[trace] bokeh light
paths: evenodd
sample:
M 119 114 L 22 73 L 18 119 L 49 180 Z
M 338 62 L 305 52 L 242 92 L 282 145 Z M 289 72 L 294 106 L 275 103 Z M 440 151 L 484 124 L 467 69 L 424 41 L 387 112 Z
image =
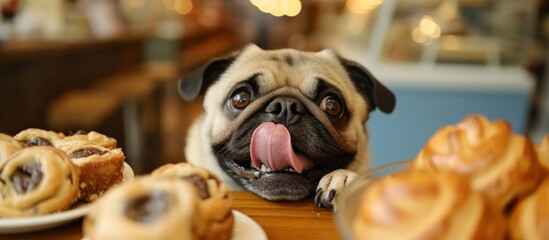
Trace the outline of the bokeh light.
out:
M 277 17 L 287 16 L 292 17 L 297 15 L 301 12 L 302 5 L 300 0 L 251 0 L 249 1 L 261 11 L 265 13 L 269 13 L 270 14 Z
M 353 13 L 362 14 L 366 14 L 378 8 L 383 2 L 383 0 L 347 0 L 346 4 L 347 10 Z
M 435 22 L 434 18 L 428 15 L 424 15 L 421 19 L 417 27 L 412 30 L 411 35 L 412 39 L 414 42 L 426 45 L 430 44 L 436 39 L 440 37 L 441 33 L 441 29 L 439 25 Z

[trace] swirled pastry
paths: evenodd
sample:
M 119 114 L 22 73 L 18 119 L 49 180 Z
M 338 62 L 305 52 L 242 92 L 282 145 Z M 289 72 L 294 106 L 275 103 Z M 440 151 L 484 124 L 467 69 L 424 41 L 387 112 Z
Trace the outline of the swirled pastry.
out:
M 66 147 L 70 147 L 73 141 L 80 142 L 80 143 L 84 142 L 88 142 L 88 144 L 97 145 L 110 149 L 115 149 L 117 146 L 117 140 L 113 138 L 97 132 L 93 131 L 88 132 L 80 130 L 56 142 L 55 146 L 62 149 Z
M 198 206 L 198 197 L 192 185 L 183 181 L 174 181 L 168 178 L 159 178 L 141 177 L 132 182 L 121 184 L 111 189 L 94 203 L 84 220 L 83 227 L 83 234 L 91 240 L 109 240 L 130 239 L 134 240 L 159 239 L 198 239 L 200 234 L 197 230 L 202 222 L 198 219 L 201 210 Z
M 535 193 L 522 200 L 514 210 L 509 221 L 511 239 L 549 239 L 549 194 L 549 179 L 546 179 L 538 188 Z
M 545 136 L 540 144 L 541 145 L 538 145 L 536 150 L 537 150 L 539 160 L 543 166 L 547 169 L 549 169 L 549 134 Z
M 430 138 L 413 163 L 413 168 L 426 169 L 432 171 L 446 173 L 455 173 L 467 177 L 471 184 L 472 188 L 483 193 L 489 201 L 503 209 L 514 200 L 533 191 L 545 174 L 545 170 L 540 166 L 534 146 L 529 139 L 523 136 L 514 134 L 509 124 L 503 120 L 491 122 L 481 115 L 473 115 L 466 118 L 456 125 L 443 127 Z
M 36 215 L 50 213 L 67 209 L 78 198 L 79 170 L 68 158 L 62 151 L 52 147 L 46 146 L 40 146 L 38 147 L 26 148 L 17 152 L 4 161 L 0 163 L 0 217 L 15 217 Z
M 460 178 L 450 174 L 445 175 L 419 170 L 404 170 L 378 179 L 373 181 L 364 194 L 353 222 L 352 230 L 356 239 L 373 240 L 382 239 L 386 240 L 395 239 L 401 240 L 411 239 L 503 239 L 505 232 L 505 223 L 501 212 L 488 204 L 480 193 L 471 190 L 469 185 Z
M 156 176 L 166 176 L 173 177 L 192 183 L 201 199 L 200 203 L 202 215 L 206 224 L 206 234 L 203 239 L 215 239 L 222 240 L 231 238 L 234 221 L 234 217 L 232 213 L 233 201 L 232 197 L 228 192 L 228 186 L 214 174 L 205 168 L 198 167 L 185 162 L 175 164 L 167 164 L 156 169 L 151 175 Z
M 32 146 L 54 146 L 55 143 L 65 137 L 64 133 L 59 133 L 36 128 L 29 128 L 22 131 L 15 135 L 14 138 L 22 143 L 27 147 Z
M 6 159 L 12 154 L 25 147 L 18 141 L 11 136 L 6 134 L 0 133 L 0 162 L 1 162 Z
M 80 192 L 81 194 L 80 199 L 90 203 L 105 192 L 109 188 L 122 182 L 123 178 L 124 162 L 125 157 L 123 152 L 120 148 L 112 149 L 113 150 L 97 145 L 93 145 L 86 141 L 78 141 L 71 141 L 71 145 L 67 146 L 64 150 L 73 163 L 77 165 L 80 170 Z

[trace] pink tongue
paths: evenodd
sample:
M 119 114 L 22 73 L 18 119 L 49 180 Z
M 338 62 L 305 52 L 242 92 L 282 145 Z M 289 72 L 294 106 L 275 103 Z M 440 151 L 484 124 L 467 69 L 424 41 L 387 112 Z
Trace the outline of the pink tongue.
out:
M 252 163 L 256 168 L 260 168 L 261 163 L 263 163 L 272 170 L 277 171 L 283 170 L 292 167 L 296 172 L 301 173 L 303 170 L 311 165 L 310 160 L 301 154 L 296 154 L 293 150 L 291 144 L 291 138 L 288 129 L 282 124 L 275 124 L 271 122 L 266 122 L 256 128 L 251 138 L 250 152 Z

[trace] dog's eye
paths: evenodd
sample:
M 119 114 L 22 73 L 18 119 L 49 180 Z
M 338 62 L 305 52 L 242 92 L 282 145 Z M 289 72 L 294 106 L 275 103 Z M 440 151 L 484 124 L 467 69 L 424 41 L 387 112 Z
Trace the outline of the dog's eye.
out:
M 332 96 L 327 96 L 321 101 L 320 105 L 321 109 L 329 115 L 333 117 L 337 117 L 337 118 L 341 117 L 343 110 L 342 104 L 340 103 L 339 99 L 336 98 Z
M 231 106 L 235 109 L 241 110 L 248 106 L 250 102 L 251 96 L 250 92 L 243 90 L 239 90 L 241 91 L 237 91 L 231 98 Z

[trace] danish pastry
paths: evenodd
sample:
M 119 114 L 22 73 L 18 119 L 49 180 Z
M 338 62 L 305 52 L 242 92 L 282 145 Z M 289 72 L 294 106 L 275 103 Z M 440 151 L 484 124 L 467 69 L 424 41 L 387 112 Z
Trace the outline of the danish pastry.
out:
M 198 218 L 202 209 L 198 207 L 198 197 L 192 185 L 184 181 L 174 181 L 168 178 L 159 178 L 141 177 L 132 182 L 121 184 L 111 189 L 94 203 L 83 222 L 83 234 L 91 240 L 130 239 L 134 240 L 149 239 L 199 239 L 200 233 L 196 231 L 202 227 L 196 226 L 203 223 Z
M 0 217 L 15 217 L 37 215 L 50 213 L 67 209 L 78 197 L 79 170 L 62 151 L 53 147 L 45 146 L 37 146 L 39 147 L 25 148 L 13 154 L 7 159 L 0 163 Z
M 461 177 L 450 174 L 441 175 L 436 173 L 418 170 L 405 170 L 385 176 L 373 181 L 366 190 L 359 205 L 351 228 L 356 239 L 382 239 L 386 240 L 395 239 L 401 240 L 406 239 L 503 239 L 506 229 L 503 215 L 499 210 L 488 204 L 480 193 L 471 190 L 469 185 L 465 182 L 461 181 Z
M 0 162 L 6 159 L 12 154 L 19 150 L 20 150 L 25 147 L 18 141 L 11 136 L 1 133 L 0 134 Z
M 23 143 L 26 147 L 33 146 L 54 146 L 55 143 L 65 137 L 64 133 L 59 133 L 36 128 L 29 128 L 22 131 L 15 135 L 14 138 L 19 141 Z
M 467 178 L 473 189 L 482 192 L 490 202 L 503 209 L 515 200 L 533 191 L 545 174 L 545 170 L 540 166 L 534 146 L 529 139 L 523 136 L 514 134 L 509 124 L 503 120 L 491 122 L 481 115 L 470 115 L 456 125 L 443 127 L 430 138 L 413 163 L 413 168 L 424 169 L 436 172 L 449 173 L 455 173 Z
M 78 130 L 78 131 L 56 142 L 55 146 L 62 149 L 65 147 L 70 146 L 72 141 L 83 142 L 88 142 L 89 144 L 98 145 L 110 149 L 115 149 L 117 146 L 117 140 L 113 138 L 97 132 L 93 131 L 87 132 L 82 130 Z
M 200 203 L 202 216 L 206 225 L 206 234 L 203 239 L 217 239 L 222 240 L 231 238 L 234 221 L 234 217 L 232 213 L 233 200 L 228 191 L 228 186 L 214 174 L 205 168 L 195 166 L 189 163 L 182 162 L 175 164 L 167 164 L 158 168 L 152 172 L 151 176 L 166 176 L 184 180 L 192 183 L 201 199 Z
M 81 194 L 80 199 L 86 202 L 91 202 L 104 193 L 109 188 L 122 182 L 123 178 L 124 163 L 125 157 L 123 152 L 120 148 L 112 149 L 113 150 L 97 145 L 93 145 L 86 141 L 79 141 L 75 140 L 70 142 L 71 144 L 63 148 L 65 152 L 74 164 L 76 164 L 80 170 L 80 192 Z

